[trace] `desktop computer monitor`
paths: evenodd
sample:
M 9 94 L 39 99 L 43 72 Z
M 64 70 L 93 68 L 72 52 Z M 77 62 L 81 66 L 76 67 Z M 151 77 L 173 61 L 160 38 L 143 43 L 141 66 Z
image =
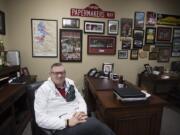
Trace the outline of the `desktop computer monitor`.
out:
M 10 65 L 20 65 L 20 52 L 15 50 L 10 50 L 12 51 L 7 51 L 6 58 L 7 63 Z

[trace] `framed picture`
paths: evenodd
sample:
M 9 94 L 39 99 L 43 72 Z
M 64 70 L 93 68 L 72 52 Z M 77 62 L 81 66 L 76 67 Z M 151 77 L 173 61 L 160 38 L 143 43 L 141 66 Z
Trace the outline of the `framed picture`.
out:
M 5 35 L 5 13 L 1 11 L 0 12 L 0 34 Z
M 133 60 L 138 60 L 138 49 L 133 49 L 131 50 L 130 59 Z
M 158 60 L 158 62 L 169 62 L 169 61 L 171 54 L 171 48 L 169 47 L 159 47 Z
M 117 35 L 119 30 L 119 21 L 117 20 L 108 20 L 108 34 L 111 35 Z
M 180 21 L 179 20 L 180 16 L 178 15 L 163 14 L 157 13 L 157 24 L 160 25 L 165 25 L 176 26 L 180 26 Z
M 122 18 L 121 21 L 121 36 L 124 37 L 131 37 L 132 35 L 132 27 L 133 19 L 129 18 Z
M 60 29 L 60 35 L 59 33 L 60 37 L 60 61 L 63 62 L 82 62 L 82 30 L 74 30 L 64 29 Z
M 32 38 L 32 56 L 35 57 L 57 57 L 57 24 L 57 20 L 53 20 L 37 19 L 31 19 Z
M 122 39 L 122 48 L 123 50 L 126 49 L 128 50 L 131 49 L 131 39 Z
M 144 30 L 140 30 L 134 29 L 133 32 L 133 36 L 136 40 L 137 39 L 143 40 L 144 36 Z
M 88 21 L 84 21 L 84 32 L 87 33 L 94 33 L 103 34 L 104 32 L 105 27 L 105 23 L 103 22 Z
M 157 60 L 158 52 L 149 52 L 149 60 Z
M 87 48 L 88 54 L 102 54 L 111 55 L 115 55 L 116 51 L 116 36 L 106 36 L 92 35 L 88 35 L 88 50 Z
M 139 49 L 143 47 L 143 40 L 139 39 L 134 39 L 133 42 L 133 48 L 135 49 Z
M 180 28 L 174 28 L 173 31 L 173 37 L 172 50 L 172 56 L 175 57 L 180 57 Z
M 144 23 L 145 13 L 143 12 L 135 12 L 134 17 L 134 28 L 143 29 L 144 27 Z
M 62 28 L 79 28 L 80 26 L 80 19 L 76 18 L 62 18 Z
M 146 14 L 146 25 L 149 26 L 154 26 L 156 23 L 156 13 L 154 12 L 148 11 Z
M 156 41 L 159 42 L 166 43 L 170 43 L 171 42 L 172 28 L 168 27 L 157 27 L 157 34 Z
M 156 30 L 156 28 L 152 27 L 146 27 L 145 41 L 145 44 L 155 44 Z
M 112 63 L 103 63 L 102 68 L 102 72 L 103 70 L 104 74 L 108 75 L 109 73 L 113 72 L 114 64 Z
M 128 50 L 118 50 L 118 59 L 128 59 Z
M 30 75 L 29 71 L 27 67 L 22 67 L 20 71 L 21 75 L 24 76 L 29 76 Z

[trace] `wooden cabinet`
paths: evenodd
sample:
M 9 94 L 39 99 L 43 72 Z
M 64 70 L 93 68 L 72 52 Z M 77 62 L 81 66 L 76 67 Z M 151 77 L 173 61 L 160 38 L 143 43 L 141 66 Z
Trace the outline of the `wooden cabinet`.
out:
M 3 82 L 2 86 L 1 84 L 0 87 L 0 135 L 21 135 L 27 124 L 29 122 L 31 117 L 30 112 L 28 108 L 28 104 L 26 91 L 25 88 L 26 84 L 8 84 L 7 82 Z M 0 77 L 3 78 L 7 76 L 11 77 L 16 76 L 16 72 L 19 71 L 19 67 L 18 66 L 12 66 L 14 67 L 9 67 L 0 70 L 4 72 L 0 72 Z M 36 81 L 36 76 L 28 76 L 24 79 L 27 79 L 26 82 L 32 82 Z
M 25 85 L 20 84 L 18 85 L 10 85 L 4 86 L 4 88 L 0 90 L 0 135 L 2 132 L 2 135 L 20 135 L 23 131 L 26 126 L 26 125 L 30 119 L 30 114 L 27 105 L 26 94 L 25 89 Z
M 142 89 L 146 89 L 149 93 L 155 94 L 167 99 L 169 93 L 171 93 L 175 87 L 179 84 L 180 80 L 180 76 L 169 76 L 169 78 L 163 79 L 160 75 L 156 75 L 150 74 L 140 73 L 142 74 L 138 74 L 138 86 L 142 88 Z

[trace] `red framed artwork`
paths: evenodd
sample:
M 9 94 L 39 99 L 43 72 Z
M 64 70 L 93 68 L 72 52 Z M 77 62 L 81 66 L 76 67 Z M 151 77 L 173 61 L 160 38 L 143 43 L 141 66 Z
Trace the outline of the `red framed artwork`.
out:
M 110 55 L 115 55 L 116 51 L 116 37 L 114 36 L 106 36 L 92 35 L 88 35 L 88 46 L 87 53 L 90 54 L 95 54 Z
M 166 43 L 170 43 L 171 41 L 172 32 L 172 28 L 168 27 L 157 27 L 157 36 L 156 41 L 159 42 Z

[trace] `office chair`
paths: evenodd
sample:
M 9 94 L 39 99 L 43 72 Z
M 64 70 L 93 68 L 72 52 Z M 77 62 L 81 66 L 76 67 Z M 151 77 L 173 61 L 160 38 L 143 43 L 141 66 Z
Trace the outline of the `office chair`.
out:
M 35 90 L 37 89 L 41 86 L 44 81 L 40 81 L 30 84 L 27 85 L 26 88 L 27 93 L 28 97 L 28 103 L 29 109 L 31 113 L 32 119 L 31 118 L 31 123 L 32 135 L 53 135 L 53 132 L 50 130 L 44 129 L 38 126 L 35 120 L 34 104 L 35 94 Z

